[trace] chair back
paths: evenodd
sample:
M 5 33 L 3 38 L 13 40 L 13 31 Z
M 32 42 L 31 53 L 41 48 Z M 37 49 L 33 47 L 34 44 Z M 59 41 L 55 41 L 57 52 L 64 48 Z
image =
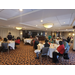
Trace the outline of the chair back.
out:
M 42 54 L 47 54 L 49 49 L 49 47 L 46 47 L 42 48 Z
M 8 49 L 8 43 L 2 43 L 3 50 L 4 49 Z

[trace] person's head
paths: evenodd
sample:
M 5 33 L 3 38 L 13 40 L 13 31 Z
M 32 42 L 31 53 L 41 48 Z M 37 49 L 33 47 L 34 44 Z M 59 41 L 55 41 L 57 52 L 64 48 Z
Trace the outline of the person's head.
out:
M 48 40 L 48 37 L 45 38 Z
M 4 41 L 7 42 L 7 38 L 4 38 Z
M 45 43 L 48 43 L 48 40 L 45 40 Z
M 17 40 L 21 38 L 17 37 Z
M 11 32 L 8 33 L 11 34 Z
M 61 41 L 59 41 L 59 44 L 62 45 L 64 43 Z
M 32 38 L 32 36 L 29 37 Z

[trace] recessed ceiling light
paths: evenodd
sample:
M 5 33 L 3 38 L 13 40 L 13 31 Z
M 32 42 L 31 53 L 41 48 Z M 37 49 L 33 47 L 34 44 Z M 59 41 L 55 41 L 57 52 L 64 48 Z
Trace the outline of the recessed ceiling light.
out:
M 18 9 L 21 11 L 23 11 L 23 9 Z
M 36 24 L 36 26 L 37 26 L 37 25 Z
M 43 20 L 40 21 L 43 22 Z

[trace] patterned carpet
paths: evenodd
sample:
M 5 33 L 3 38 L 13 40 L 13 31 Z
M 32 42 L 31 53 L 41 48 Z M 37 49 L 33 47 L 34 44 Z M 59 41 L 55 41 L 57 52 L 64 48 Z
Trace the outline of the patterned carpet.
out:
M 36 55 L 34 52 L 33 46 L 32 46 L 28 44 L 24 45 L 24 44 L 22 41 L 21 43 L 18 47 L 17 45 L 17 49 L 13 50 L 10 50 L 8 55 L 8 52 L 3 52 L 3 53 L 2 55 L 0 51 L 0 65 L 40 65 L 40 64 L 43 65 L 62 65 L 62 63 L 61 59 L 59 59 L 59 63 L 53 63 L 51 58 L 48 57 L 48 61 L 47 62 L 47 57 L 46 56 L 42 57 L 42 64 L 41 64 L 40 59 L 35 59 Z M 69 57 L 70 57 L 69 61 L 65 60 L 63 60 L 63 64 L 66 65 L 75 65 L 75 51 L 72 51 L 72 44 L 71 47 L 69 51 Z

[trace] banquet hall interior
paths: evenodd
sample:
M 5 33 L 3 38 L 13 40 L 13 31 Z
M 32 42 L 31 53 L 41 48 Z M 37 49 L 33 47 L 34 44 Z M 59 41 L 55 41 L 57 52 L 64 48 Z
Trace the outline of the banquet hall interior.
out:
M 0 65 L 75 65 L 75 47 L 75 9 L 0 9 Z M 55 63 L 51 60 L 53 60 L 53 52 L 57 50 L 60 41 L 63 41 L 64 38 L 67 43 L 68 43 L 69 47 L 67 54 L 68 58 L 69 59 L 65 58 L 65 54 L 64 54 L 61 56 L 57 55 L 59 62 Z M 42 55 L 43 50 L 41 53 L 40 51 L 44 48 L 45 40 L 47 40 L 49 45 L 50 45 L 48 50 L 46 54 L 47 55 Z M 6 50 L 3 49 L 3 46 L 4 40 L 7 40 L 8 44 L 8 49 Z M 9 40 L 8 35 L 11 35 L 12 37 L 12 39 L 10 39 Z M 37 39 L 38 43 L 36 46 L 35 42 Z M 37 53 L 38 51 L 39 58 L 35 58 L 37 57 Z M 19 43 L 15 41 L 20 40 Z M 52 40 L 54 42 L 49 42 Z M 49 36 L 51 36 L 50 40 L 49 37 Z M 17 43 L 19 44 L 16 44 Z

